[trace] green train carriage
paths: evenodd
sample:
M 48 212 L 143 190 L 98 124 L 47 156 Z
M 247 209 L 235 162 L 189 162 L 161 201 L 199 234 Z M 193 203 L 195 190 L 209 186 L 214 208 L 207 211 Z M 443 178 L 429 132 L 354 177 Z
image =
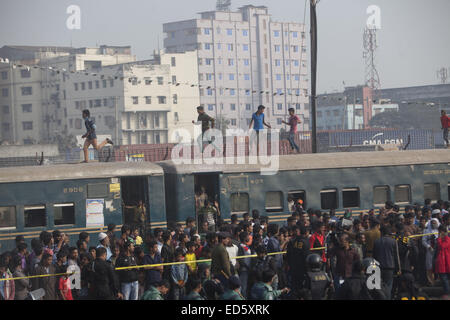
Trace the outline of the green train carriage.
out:
M 19 167 L 0 169 L 0 251 L 12 250 L 15 246 L 14 240 L 17 235 L 23 235 L 28 243 L 34 238 L 39 237 L 40 232 L 44 230 L 51 231 L 58 229 L 70 236 L 70 243 L 75 244 L 81 231 L 85 231 L 91 234 L 90 245 L 98 245 L 97 235 L 101 232 L 105 232 L 109 223 L 115 223 L 119 229 L 127 219 L 123 205 L 133 205 L 139 200 L 143 200 L 147 210 L 147 228 L 166 227 L 164 192 L 164 178 L 162 169 L 157 165 L 150 163 L 124 163 L 98 163 L 45 166 Z
M 355 214 L 374 208 L 381 208 L 387 200 L 391 200 L 403 209 L 407 204 L 423 203 L 426 198 L 436 201 L 440 199 L 447 201 L 450 197 L 450 150 L 433 150 L 429 151 L 395 151 L 371 152 L 311 154 L 279 156 L 279 170 L 274 175 L 261 175 L 261 165 L 239 164 L 217 164 L 211 165 L 201 164 L 175 164 L 172 160 L 160 163 L 165 172 L 167 206 L 168 210 L 167 219 L 183 224 L 188 216 L 195 217 L 195 198 L 194 193 L 200 186 L 204 186 L 210 198 L 218 200 L 223 221 L 230 221 L 231 214 L 237 214 L 240 219 L 243 214 L 256 209 L 263 215 L 268 216 L 271 222 L 283 224 L 291 214 L 288 209 L 288 198 L 302 199 L 306 208 L 320 209 L 324 211 L 335 209 L 337 215 L 343 214 L 346 209 L 351 210 Z

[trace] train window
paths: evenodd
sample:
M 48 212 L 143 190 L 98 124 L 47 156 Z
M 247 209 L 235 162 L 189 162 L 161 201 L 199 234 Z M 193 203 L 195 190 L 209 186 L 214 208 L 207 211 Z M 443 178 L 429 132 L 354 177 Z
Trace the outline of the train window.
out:
M 396 186 L 395 187 L 395 203 L 400 204 L 406 204 L 411 202 L 411 197 L 410 186 L 408 185 L 398 185 Z
M 431 199 L 434 203 L 434 201 L 438 201 L 440 198 L 440 187 L 439 183 L 428 183 L 424 184 L 424 199 Z
M 294 204 L 297 203 L 298 200 L 302 200 L 303 201 L 302 206 L 304 208 L 306 208 L 306 192 L 303 190 L 299 190 L 301 191 L 292 191 L 288 193 L 288 200 L 289 210 L 290 212 L 294 212 L 295 211 L 295 207 Z M 290 200 L 291 198 L 294 202 L 293 204 L 289 204 Z
M 37 227 L 46 226 L 46 209 L 44 205 L 37 205 L 33 206 L 25 206 L 24 209 L 25 226 L 26 228 L 33 227 Z
M 235 194 L 231 194 L 231 212 L 234 213 L 238 213 L 242 214 L 250 212 L 249 211 L 249 197 L 248 193 L 233 193 Z
M 386 202 L 386 201 L 390 201 L 390 187 L 388 186 L 377 186 L 373 188 L 373 204 L 377 206 L 384 206 Z
M 283 193 L 280 191 L 277 191 L 273 192 L 267 192 L 266 195 L 265 206 L 265 210 L 269 212 L 278 212 L 283 211 Z
M 0 229 L 15 228 L 16 226 L 16 210 L 14 206 L 9 206 L 11 207 L 0 207 Z
M 357 208 L 360 206 L 359 201 L 359 189 L 357 188 L 346 188 L 342 190 L 343 200 L 343 207 L 346 208 Z
M 65 203 L 61 204 L 54 204 L 54 224 L 57 225 L 71 225 L 75 224 L 75 208 L 73 203 Z
M 324 209 L 336 209 L 338 206 L 337 189 L 325 189 L 320 192 L 321 196 L 321 208 Z

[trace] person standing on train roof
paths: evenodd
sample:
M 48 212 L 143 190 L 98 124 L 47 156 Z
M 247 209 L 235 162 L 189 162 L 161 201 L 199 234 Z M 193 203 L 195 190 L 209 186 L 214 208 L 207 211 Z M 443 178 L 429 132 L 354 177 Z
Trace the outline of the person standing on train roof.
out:
M 201 153 L 203 153 L 203 140 L 205 136 L 208 141 L 208 143 L 212 144 L 211 138 L 207 131 L 211 128 L 214 128 L 215 123 L 215 119 L 211 117 L 204 111 L 204 107 L 203 106 L 199 106 L 198 105 L 197 110 L 198 115 L 197 122 L 201 122 L 202 130 L 202 132 L 197 139 L 197 141 L 199 145 Z M 192 120 L 192 123 L 195 124 L 195 120 Z M 211 127 L 210 125 L 211 122 Z
M 252 116 L 252 117 L 251 121 L 249 125 L 249 130 L 251 130 L 253 124 L 253 129 L 255 133 L 251 135 L 250 144 L 249 143 L 249 148 L 253 145 L 255 138 L 256 134 L 257 154 L 259 154 L 259 131 L 264 129 L 264 125 L 269 128 L 271 128 L 271 126 L 265 122 L 264 114 L 265 106 L 261 105 L 259 107 L 258 105 L 258 109 Z
M 440 117 L 442 129 L 443 131 L 443 138 L 446 143 L 447 148 L 450 148 L 450 144 L 448 136 L 449 134 L 450 121 L 450 117 L 446 115 L 446 111 L 442 109 L 441 113 L 441 117 Z
M 99 145 L 97 145 L 97 139 L 96 130 L 95 119 L 91 118 L 90 115 L 90 111 L 86 109 L 82 111 L 82 117 L 84 120 L 87 131 L 82 137 L 82 139 L 86 138 L 83 149 L 85 158 L 84 163 L 88 163 L 88 149 L 91 144 L 97 151 L 100 151 L 106 144 L 110 144 L 113 145 L 113 142 L 108 138 Z
M 299 115 L 295 115 L 295 110 L 294 108 L 290 108 L 288 109 L 289 113 L 289 121 L 287 122 L 283 120 L 281 121 L 282 123 L 290 126 L 290 129 L 288 139 L 289 142 L 292 150 L 296 149 L 297 153 L 300 153 L 300 150 L 294 139 L 297 132 L 297 125 L 302 122 L 298 116 Z

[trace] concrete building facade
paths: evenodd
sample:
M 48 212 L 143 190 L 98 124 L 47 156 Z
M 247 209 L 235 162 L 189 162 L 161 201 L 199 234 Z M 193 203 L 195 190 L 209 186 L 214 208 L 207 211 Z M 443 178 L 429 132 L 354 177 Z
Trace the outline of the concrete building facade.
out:
M 200 103 L 210 115 L 219 118 L 224 118 L 230 121 L 229 127 L 247 129 L 252 115 L 261 104 L 266 106 L 266 120 L 275 128 L 283 128 L 281 121 L 288 117 L 288 108 L 293 107 L 303 119 L 302 130 L 309 130 L 309 113 L 307 53 L 305 27 L 302 23 L 273 22 L 266 6 L 243 6 L 236 12 L 213 11 L 200 13 L 200 18 L 163 24 L 163 30 L 165 34 L 164 46 L 167 53 L 177 53 L 195 49 L 198 50 L 198 75 Z

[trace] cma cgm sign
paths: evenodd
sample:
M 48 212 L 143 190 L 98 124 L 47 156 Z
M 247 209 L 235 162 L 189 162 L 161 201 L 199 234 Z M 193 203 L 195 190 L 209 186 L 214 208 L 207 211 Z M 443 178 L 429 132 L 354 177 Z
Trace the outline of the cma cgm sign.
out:
M 363 141 L 363 145 L 373 145 L 392 144 L 403 144 L 403 139 L 382 139 L 382 136 L 385 134 L 383 133 L 379 133 L 375 135 L 369 140 L 365 140 Z

